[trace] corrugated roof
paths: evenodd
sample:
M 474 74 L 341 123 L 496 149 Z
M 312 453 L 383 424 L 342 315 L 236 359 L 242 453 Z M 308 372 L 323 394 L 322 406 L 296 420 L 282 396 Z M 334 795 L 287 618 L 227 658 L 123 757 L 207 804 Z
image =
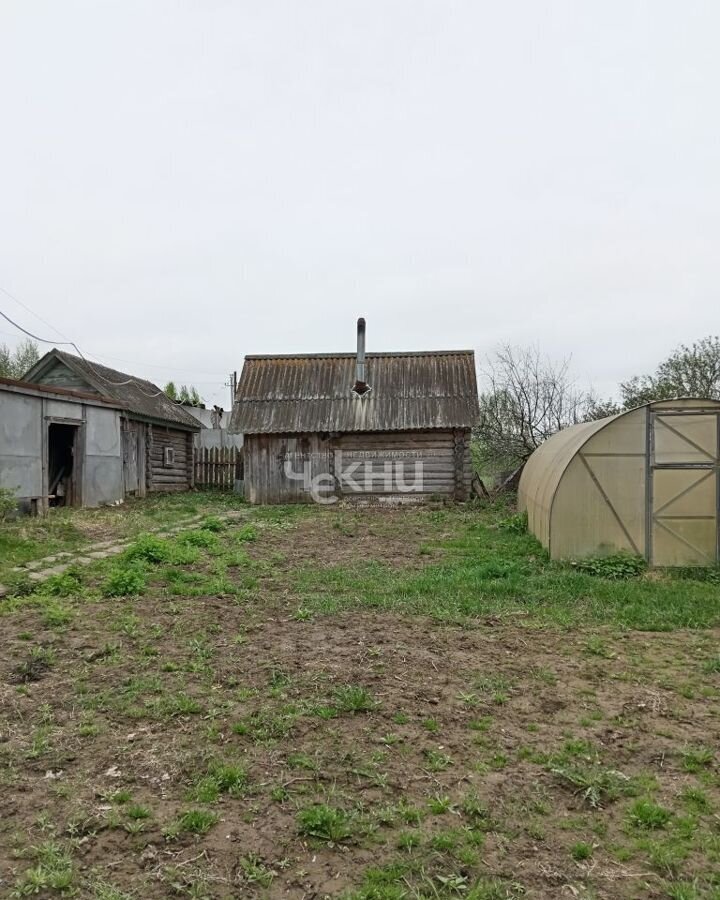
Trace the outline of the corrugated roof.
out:
M 130 412 L 142 417 L 167 423 L 189 430 L 199 430 L 201 426 L 199 422 L 178 404 L 172 400 L 156 385 L 146 380 L 110 368 L 94 362 L 90 363 L 81 358 L 54 348 L 48 353 L 24 376 L 26 381 L 36 381 L 55 359 L 60 360 L 102 395 L 118 402 Z M 117 382 L 128 382 L 123 385 Z
M 479 415 L 477 385 L 473 350 L 400 353 L 368 353 L 366 357 L 366 380 L 372 389 L 360 398 L 354 392 L 356 355 L 352 353 L 281 356 L 247 356 L 238 386 L 230 426 L 231 430 L 247 434 L 260 433 L 344 432 L 463 428 L 475 425 Z
M 84 402 L 92 402 L 98 405 L 102 404 L 117 408 L 123 408 L 123 405 L 109 397 L 74 389 L 65 388 L 58 386 L 27 382 L 22 380 L 0 377 L 0 389 L 9 388 L 15 391 L 36 394 L 48 394 L 62 398 Z

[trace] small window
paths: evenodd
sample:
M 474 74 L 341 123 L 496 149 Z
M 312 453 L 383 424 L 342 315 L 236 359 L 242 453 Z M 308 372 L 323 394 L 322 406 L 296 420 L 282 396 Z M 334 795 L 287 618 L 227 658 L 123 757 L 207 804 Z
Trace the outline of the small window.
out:
M 164 447 L 164 466 L 169 467 L 173 466 L 175 462 L 175 451 L 173 447 Z

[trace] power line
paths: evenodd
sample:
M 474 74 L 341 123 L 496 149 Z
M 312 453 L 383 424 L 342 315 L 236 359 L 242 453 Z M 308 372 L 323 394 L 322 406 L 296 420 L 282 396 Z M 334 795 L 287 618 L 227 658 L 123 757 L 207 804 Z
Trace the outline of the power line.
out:
M 69 342 L 69 338 L 53 325 L 38 314 L 22 301 L 14 295 L 1 286 L 0 287 L 0 292 L 11 299 L 27 311 L 44 324 L 46 325 L 62 337 Z
M 82 354 L 74 343 L 61 331 L 37 313 L 20 299 L 0 285 L 0 292 L 7 296 L 54 331 L 64 339 L 64 343 L 75 348 L 82 357 Z M 133 365 L 139 365 L 150 368 L 160 369 L 177 373 L 178 369 L 176 367 L 151 364 L 134 360 L 129 360 L 104 354 L 105 358 L 126 363 Z M 206 382 L 195 382 L 199 384 L 221 384 L 220 378 L 227 377 L 219 372 L 210 372 L 202 370 L 196 370 L 197 374 L 210 375 L 214 375 L 218 376 L 218 381 Z M 57 344 L 61 342 L 53 341 L 43 341 L 41 342 Z M 85 354 L 94 357 L 100 362 L 99 357 L 95 354 L 89 354 Z M 39 338 L 33 338 L 37 340 L 42 340 Z M 9 335 L 9 333 L 2 332 Z
M 148 393 L 138 379 L 131 376 L 126 381 L 115 381 L 107 377 L 100 372 L 80 349 L 76 343 L 53 325 L 38 314 L 17 297 L 0 285 L 0 292 L 8 297 L 49 327 L 64 339 L 63 341 L 49 340 L 38 336 L 26 329 L 1 310 L 0 315 L 14 327 L 34 340 L 47 344 L 69 346 L 73 348 L 93 374 L 99 379 L 109 385 L 118 387 L 134 384 L 139 392 L 150 399 L 162 396 L 167 396 L 164 391 L 160 390 L 154 393 Z M 152 368 L 163 369 L 177 373 L 176 368 L 134 362 L 114 357 L 108 355 L 108 359 L 116 359 L 122 362 L 129 362 L 133 365 L 147 365 Z M 196 382 L 197 384 L 214 385 L 219 385 L 224 383 L 218 379 L 217 381 Z M 182 404 L 172 398 L 167 398 L 181 407 Z M 95 354 L 87 354 L 98 359 L 98 364 L 103 365 Z M 197 374 L 220 374 L 207 372 Z
M 135 383 L 139 391 L 145 396 L 151 399 L 164 395 L 164 391 L 159 391 L 155 393 L 151 394 L 144 390 L 138 380 L 132 377 L 122 382 L 113 381 L 109 379 L 96 370 L 94 366 L 85 356 L 75 342 L 69 340 L 65 341 L 55 341 L 46 339 L 38 336 L 26 329 L 1 310 L 0 315 L 12 325 L 32 339 L 43 343 L 57 345 L 72 346 L 94 375 L 111 386 L 125 386 Z

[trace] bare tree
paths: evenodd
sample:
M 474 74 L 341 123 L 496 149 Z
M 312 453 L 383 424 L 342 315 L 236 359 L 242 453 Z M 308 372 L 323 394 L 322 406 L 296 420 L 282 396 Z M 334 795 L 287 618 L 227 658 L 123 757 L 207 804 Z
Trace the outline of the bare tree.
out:
M 479 454 L 485 463 L 495 469 L 514 468 L 523 463 L 539 445 L 554 433 L 568 426 L 585 420 L 593 401 L 589 393 L 578 390 L 570 373 L 570 359 L 556 363 L 542 355 L 537 347 L 523 348 L 503 344 L 487 362 L 483 374 L 487 388 L 480 396 L 481 419 L 476 432 Z

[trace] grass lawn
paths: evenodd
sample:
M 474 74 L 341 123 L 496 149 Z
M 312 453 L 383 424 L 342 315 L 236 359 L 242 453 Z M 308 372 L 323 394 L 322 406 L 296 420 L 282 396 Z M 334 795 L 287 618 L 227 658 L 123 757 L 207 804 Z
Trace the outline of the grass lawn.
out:
M 239 504 L 232 496 L 192 494 L 0 526 L 0 582 L 11 575 L 15 591 L 0 604 L 4 643 L 0 664 L 0 895 L 10 897 L 153 898 L 343 898 L 347 900 L 507 900 L 511 898 L 654 898 L 720 900 L 720 587 L 717 572 L 647 573 L 628 560 L 582 567 L 552 563 L 507 507 L 434 507 L 398 510 L 244 507 L 248 516 L 224 524 L 217 515 Z M 37 587 L 10 570 L 21 562 L 111 538 L 134 539 L 123 555 L 66 572 Z M 170 540 L 148 534 L 194 515 L 203 518 Z

